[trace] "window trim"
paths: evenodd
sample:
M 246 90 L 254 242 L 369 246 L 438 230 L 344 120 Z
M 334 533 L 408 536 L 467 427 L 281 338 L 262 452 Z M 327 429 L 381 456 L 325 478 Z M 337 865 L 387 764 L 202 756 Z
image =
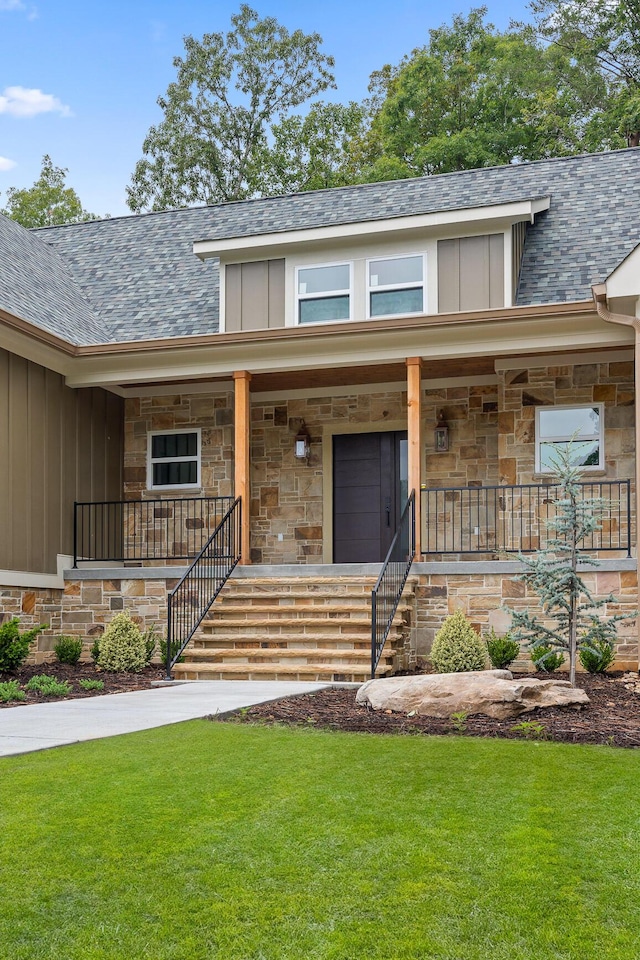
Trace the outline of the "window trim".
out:
M 149 431 L 147 435 L 147 490 L 171 490 L 188 489 L 193 490 L 201 488 L 201 457 L 202 453 L 201 438 L 201 427 L 179 429 L 157 430 Z M 152 438 L 158 436 L 179 435 L 196 434 L 197 450 L 196 456 L 152 458 Z M 196 461 L 196 482 L 185 484 L 153 484 L 153 464 L 160 463 L 192 462 Z
M 353 318 L 354 284 L 354 264 L 352 259 L 343 261 L 299 264 L 295 268 L 295 326 L 314 326 L 318 324 L 350 322 Z M 349 270 L 349 284 L 348 289 L 326 291 L 321 294 L 299 294 L 299 274 L 301 270 L 317 269 L 340 266 L 347 266 Z M 301 322 L 299 305 L 301 301 L 327 299 L 344 295 L 348 295 L 349 301 L 349 314 L 348 318 L 312 321 L 305 323 Z
M 601 402 L 590 402 L 592 403 L 561 404 L 546 406 L 542 405 L 536 406 L 535 415 L 535 474 L 549 475 L 550 470 L 541 464 L 540 448 L 542 443 L 566 443 L 572 438 L 567 435 L 542 438 L 540 434 L 540 416 L 541 412 L 552 410 L 562 410 L 599 409 L 599 433 L 577 438 L 576 442 L 584 441 L 597 440 L 599 445 L 599 464 L 590 466 L 580 466 L 581 470 L 587 472 L 602 472 L 606 467 L 604 444 L 604 420 L 605 404 Z
M 405 316 L 409 317 L 426 315 L 427 311 L 427 288 L 427 255 L 425 250 L 419 250 L 412 252 L 407 252 L 385 256 L 380 255 L 366 259 L 365 266 L 366 305 L 365 314 L 367 320 L 387 319 L 399 316 Z M 414 282 L 378 285 L 373 287 L 370 282 L 370 265 L 375 262 L 414 258 L 421 257 L 422 261 L 422 279 L 420 283 Z M 398 313 L 371 316 L 371 292 L 391 292 L 406 289 L 415 289 L 419 286 L 422 290 L 422 310 L 408 313 Z

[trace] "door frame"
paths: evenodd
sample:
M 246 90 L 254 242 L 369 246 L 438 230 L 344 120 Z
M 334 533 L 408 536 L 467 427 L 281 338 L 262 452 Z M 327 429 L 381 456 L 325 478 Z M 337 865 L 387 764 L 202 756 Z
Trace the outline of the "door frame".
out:
M 389 420 L 370 422 L 345 423 L 335 422 L 323 426 L 322 436 L 323 500 L 323 551 L 322 562 L 326 564 L 333 564 L 333 436 L 337 435 L 400 432 L 406 432 L 408 425 L 406 420 Z

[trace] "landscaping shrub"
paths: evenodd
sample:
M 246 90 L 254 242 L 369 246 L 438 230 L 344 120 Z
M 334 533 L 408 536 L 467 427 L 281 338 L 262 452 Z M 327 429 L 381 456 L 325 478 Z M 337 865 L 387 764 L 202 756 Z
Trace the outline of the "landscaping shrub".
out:
M 553 672 L 563 665 L 565 659 L 563 653 L 557 650 L 550 645 L 539 644 L 532 648 L 530 653 L 531 659 L 537 671 L 548 672 Z
M 160 632 L 157 629 L 155 623 L 145 630 L 143 636 L 145 644 L 146 656 L 146 664 L 150 663 L 158 645 L 162 643 Z
M 90 654 L 94 664 L 97 664 L 99 658 L 100 652 L 100 639 L 98 636 L 94 641 L 90 649 Z
M 86 691 L 99 690 L 104 690 L 104 683 L 102 680 L 94 679 L 79 679 L 79 685 L 81 689 Z
M 492 628 L 485 639 L 488 655 L 493 668 L 496 669 L 507 669 L 517 657 L 520 651 L 520 646 L 518 642 L 512 639 L 508 632 L 503 636 L 498 636 Z
M 31 645 L 35 638 L 45 628 L 42 624 L 20 634 L 18 618 L 13 618 L 0 626 L 0 672 L 11 671 L 22 665 L 26 659 Z
M 73 636 L 61 635 L 54 646 L 54 652 L 58 662 L 71 665 L 76 664 L 80 658 L 83 644 L 81 639 Z
M 144 668 L 147 662 L 147 650 L 144 637 L 138 625 L 133 622 L 129 613 L 125 611 L 116 615 L 107 627 L 100 641 L 99 647 L 98 666 L 103 669 L 116 672 L 139 672 Z
M 163 665 L 166 664 L 167 654 L 167 638 L 160 640 L 160 654 L 162 661 Z M 178 647 L 177 641 L 172 642 L 172 655 L 177 651 Z M 177 662 L 180 663 L 184 662 L 184 655 L 181 654 L 178 658 Z
M 582 644 L 579 653 L 579 658 L 583 668 L 592 674 L 600 674 L 605 672 L 615 659 L 615 644 L 612 638 L 604 631 L 600 631 L 596 628 L 588 642 L 588 646 Z
M 454 614 L 447 617 L 435 637 L 431 651 L 430 658 L 438 673 L 475 671 L 484 669 L 486 660 L 486 649 L 480 637 L 466 618 L 461 610 L 457 610 Z
M 26 685 L 26 690 L 38 692 L 45 696 L 64 696 L 72 692 L 72 685 L 67 681 L 58 681 L 55 677 L 44 674 L 33 676 Z
M 12 681 L 0 682 L 0 702 L 23 701 L 26 699 L 26 695 L 20 687 L 18 680 L 10 680 Z

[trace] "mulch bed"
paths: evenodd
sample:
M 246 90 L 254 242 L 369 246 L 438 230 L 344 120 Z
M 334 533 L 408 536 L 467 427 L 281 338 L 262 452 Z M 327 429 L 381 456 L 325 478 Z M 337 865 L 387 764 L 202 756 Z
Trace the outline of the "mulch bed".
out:
M 0 701 L 0 708 L 16 707 L 41 702 L 75 699 L 149 689 L 152 682 L 163 678 L 164 672 L 158 664 L 149 666 L 139 673 L 114 673 L 97 670 L 93 663 L 83 662 L 73 665 L 67 665 L 54 662 L 48 662 L 35 665 L 24 665 L 14 672 L 0 673 L 0 682 L 16 680 L 24 687 L 33 676 L 45 674 L 54 677 L 59 681 L 69 681 L 74 687 L 69 695 L 61 697 L 45 697 L 41 692 L 25 690 L 27 700 L 4 703 Z M 90 679 L 101 680 L 104 684 L 104 690 L 85 691 L 79 685 L 80 679 Z
M 591 702 L 581 710 L 554 708 L 537 709 L 518 718 L 502 721 L 480 716 L 469 716 L 458 730 L 450 719 L 438 719 L 371 710 L 355 703 L 355 688 L 332 688 L 312 694 L 289 698 L 256 706 L 233 717 L 233 722 L 292 725 L 353 732 L 416 735 L 448 735 L 518 739 L 542 739 L 567 743 L 596 744 L 625 747 L 640 747 L 640 693 L 626 688 L 619 674 L 603 677 L 579 675 L 576 684 L 585 689 Z M 544 726 L 542 731 L 528 727 L 513 729 L 523 721 Z

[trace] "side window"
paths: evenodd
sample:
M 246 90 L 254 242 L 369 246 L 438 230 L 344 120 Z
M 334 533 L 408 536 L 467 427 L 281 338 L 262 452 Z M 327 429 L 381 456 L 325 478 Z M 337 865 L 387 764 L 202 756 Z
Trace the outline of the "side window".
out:
M 400 315 L 421 314 L 425 312 L 424 281 L 424 255 L 415 255 L 369 260 L 367 266 L 368 301 L 367 308 L 369 318 Z
M 338 263 L 308 267 L 299 267 L 296 272 L 296 300 L 297 322 L 301 324 L 326 321 L 347 320 L 351 318 L 351 263 Z
M 200 429 L 194 430 L 151 432 L 148 437 L 148 458 L 147 485 L 148 489 L 200 487 Z
M 604 421 L 603 404 L 594 405 L 542 407 L 536 407 L 536 445 L 535 466 L 536 472 L 542 473 L 551 471 L 554 446 L 566 447 L 570 440 L 574 439 L 575 463 L 586 470 L 603 469 L 605 465 L 603 435 L 603 425 Z

